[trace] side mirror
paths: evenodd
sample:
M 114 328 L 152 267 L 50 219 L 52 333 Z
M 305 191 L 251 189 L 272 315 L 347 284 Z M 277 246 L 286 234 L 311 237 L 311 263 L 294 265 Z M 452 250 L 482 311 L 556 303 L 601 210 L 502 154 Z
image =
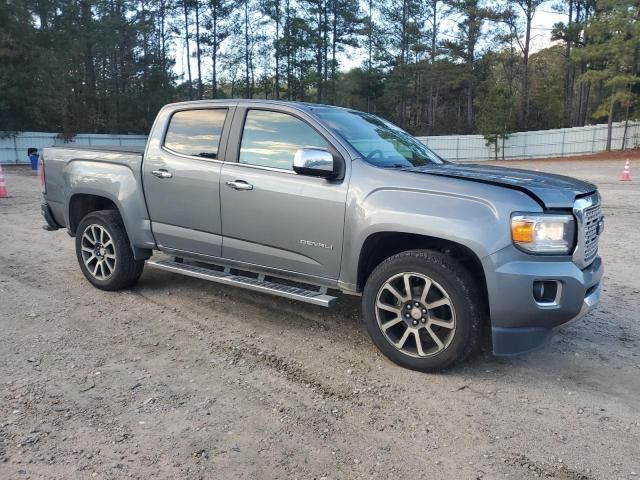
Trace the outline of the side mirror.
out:
M 293 164 L 293 170 L 300 175 L 314 176 L 328 178 L 335 177 L 338 173 L 339 166 L 332 153 L 324 149 L 312 147 L 305 147 L 296 151 Z

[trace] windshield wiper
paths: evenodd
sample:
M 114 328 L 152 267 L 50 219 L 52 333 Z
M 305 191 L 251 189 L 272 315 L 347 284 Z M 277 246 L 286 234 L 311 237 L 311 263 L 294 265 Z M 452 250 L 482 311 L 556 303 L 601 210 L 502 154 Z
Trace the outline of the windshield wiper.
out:
M 389 165 L 382 165 L 381 168 L 389 169 L 394 168 L 410 168 L 412 167 L 402 164 L 393 164 Z

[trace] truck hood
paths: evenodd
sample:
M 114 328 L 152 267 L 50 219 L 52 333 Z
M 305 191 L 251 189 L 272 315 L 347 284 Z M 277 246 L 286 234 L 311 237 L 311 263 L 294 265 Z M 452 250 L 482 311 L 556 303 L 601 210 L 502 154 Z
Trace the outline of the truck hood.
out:
M 576 197 L 594 192 L 598 188 L 593 184 L 570 177 L 528 170 L 472 164 L 455 164 L 450 163 L 442 165 L 425 166 L 405 169 L 405 170 L 419 173 L 457 178 L 506 187 L 525 192 L 532 197 L 545 208 L 568 208 L 573 206 Z

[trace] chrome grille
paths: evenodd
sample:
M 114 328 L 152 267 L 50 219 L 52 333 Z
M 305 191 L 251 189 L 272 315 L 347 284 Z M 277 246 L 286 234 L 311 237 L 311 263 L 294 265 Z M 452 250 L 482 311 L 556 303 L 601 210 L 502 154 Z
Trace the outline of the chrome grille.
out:
M 600 198 L 596 192 L 595 194 L 576 200 L 574 207 L 574 213 L 577 219 L 578 233 L 577 246 L 574 255 L 574 260 L 580 267 L 584 268 L 591 264 L 597 256 L 598 252 L 598 225 L 602 217 Z
M 601 218 L 601 209 L 600 205 L 596 205 L 584 211 L 584 221 L 583 225 L 584 233 L 584 252 L 583 256 L 585 265 L 589 264 L 596 258 L 598 251 L 598 224 Z

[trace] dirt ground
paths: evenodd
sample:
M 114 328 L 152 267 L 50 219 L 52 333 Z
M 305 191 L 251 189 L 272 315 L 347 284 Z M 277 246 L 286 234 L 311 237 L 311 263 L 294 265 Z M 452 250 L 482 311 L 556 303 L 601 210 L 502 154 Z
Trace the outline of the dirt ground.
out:
M 43 232 L 38 179 L 23 169 L 5 170 L 10 198 L 0 200 L 0 478 L 95 478 L 330 479 L 384 478 L 473 479 L 479 478 L 638 479 L 640 470 L 640 161 L 631 162 L 631 183 L 618 182 L 624 160 L 609 161 L 518 162 L 515 166 L 567 174 L 597 182 L 602 192 L 607 223 L 600 249 L 606 265 L 604 297 L 599 309 L 560 333 L 543 350 L 518 358 L 495 358 L 484 352 L 446 374 L 430 375 L 400 369 L 381 356 L 370 341 L 360 320 L 358 297 L 341 297 L 337 308 L 329 310 L 148 269 L 133 290 L 115 293 L 102 292 L 89 285 L 77 266 L 72 241 L 64 231 Z

